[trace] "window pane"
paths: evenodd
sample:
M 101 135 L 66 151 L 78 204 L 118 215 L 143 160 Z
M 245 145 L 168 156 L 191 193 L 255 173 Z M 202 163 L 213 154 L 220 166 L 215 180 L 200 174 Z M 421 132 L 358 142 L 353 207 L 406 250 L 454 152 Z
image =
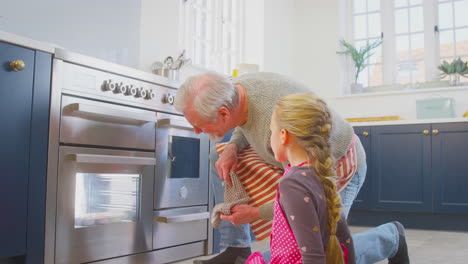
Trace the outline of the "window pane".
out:
M 396 43 L 397 57 L 398 61 L 408 60 L 409 58 L 409 39 L 407 35 L 403 35 L 405 36 L 397 36 L 396 39 Z
M 408 6 L 408 0 L 395 0 L 395 7 L 403 7 Z
M 413 83 L 418 82 L 425 82 L 425 65 L 424 60 L 417 60 L 419 61 L 415 61 L 414 64 L 416 66 L 412 71 L 412 81 Z
M 458 56 L 468 54 L 468 28 L 463 29 L 457 30 L 455 31 L 456 37 L 456 55 Z
M 368 12 L 377 11 L 381 10 L 380 9 L 380 0 L 368 0 Z
M 353 1 L 354 7 L 354 13 L 362 13 L 366 12 L 366 0 L 355 0 Z
M 468 24 L 468 0 L 463 0 L 465 1 L 459 1 L 455 2 L 455 26 L 458 27 L 467 26 Z
M 378 86 L 383 84 L 383 76 L 382 65 L 380 64 L 375 64 L 373 65 L 369 65 L 369 86 Z
M 408 24 L 408 9 L 400 9 L 395 11 L 395 31 L 397 34 L 410 32 L 409 31 Z
M 397 83 L 405 84 L 406 83 L 410 83 L 411 81 L 411 74 L 413 69 L 416 69 L 416 67 L 414 63 L 409 61 L 404 61 L 397 64 Z
M 415 60 L 424 60 L 424 34 L 422 33 L 420 34 L 415 34 L 411 35 L 411 49 L 412 47 L 411 54 L 411 58 Z
M 368 16 L 369 22 L 369 36 L 367 37 L 377 37 L 381 35 L 381 26 L 380 13 L 376 13 L 378 14 L 371 14 Z
M 424 29 L 424 25 L 423 8 L 421 7 L 410 8 L 410 22 L 411 32 L 423 31 Z
M 439 14 L 438 12 L 439 20 L 439 27 L 440 29 L 444 29 L 453 27 L 453 21 L 452 4 L 450 3 L 444 3 L 439 5 Z
M 354 38 L 357 39 L 366 38 L 367 36 L 366 15 L 358 15 L 360 16 L 355 16 L 354 23 Z
M 453 42 L 454 44 L 454 40 L 453 31 L 451 30 L 444 30 L 446 31 L 442 31 L 439 33 L 440 43 L 440 57 L 444 57 L 455 56 L 455 52 Z
M 374 64 L 378 63 L 382 63 L 382 45 L 381 45 L 370 52 L 372 53 L 370 54 L 374 54 L 370 57 L 369 62 L 369 63 Z M 374 41 L 373 39 L 372 41 Z

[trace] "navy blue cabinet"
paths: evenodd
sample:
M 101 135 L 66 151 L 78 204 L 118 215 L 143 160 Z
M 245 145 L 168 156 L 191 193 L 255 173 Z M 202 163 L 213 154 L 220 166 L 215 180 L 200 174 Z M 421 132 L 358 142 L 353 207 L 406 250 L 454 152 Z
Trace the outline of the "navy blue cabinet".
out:
M 40 263 L 41 261 L 44 243 L 45 189 L 47 154 L 48 122 L 51 69 L 52 56 L 49 54 L 0 42 L 0 119 L 1 123 L 0 136 L 0 202 L 0 261 L 16 256 L 29 256 L 21 259 L 29 259 L 26 263 Z M 18 68 L 18 71 L 13 71 L 10 62 L 20 59 L 25 65 L 24 69 Z
M 360 138 L 366 151 L 367 156 L 368 170 L 365 183 L 355 201 L 353 210 L 367 209 L 366 210 L 432 213 L 468 214 L 468 196 L 466 192 L 468 188 L 468 122 L 465 123 L 441 123 L 414 125 L 401 125 L 362 127 L 354 127 L 355 132 Z
M 432 178 L 435 182 L 434 189 L 435 198 L 434 200 L 435 212 L 440 213 L 447 213 L 468 214 L 468 122 L 466 123 L 440 124 L 433 124 L 431 132 L 432 144 Z
M 372 190 L 375 204 L 373 208 L 378 209 L 401 211 L 422 212 L 431 212 L 433 208 L 432 205 L 432 180 L 430 179 L 431 155 L 431 143 L 430 124 L 422 125 L 380 126 L 372 127 L 371 149 L 372 163 Z
M 366 178 L 357 196 L 354 201 L 353 205 L 353 209 L 371 209 L 371 205 L 372 201 L 371 198 L 371 194 L 372 176 L 370 176 L 371 167 L 372 163 L 371 158 L 372 156 L 370 155 L 371 151 L 370 139 L 371 131 L 371 127 L 355 127 L 354 129 L 355 133 L 359 138 L 362 144 L 366 154 L 367 172 Z

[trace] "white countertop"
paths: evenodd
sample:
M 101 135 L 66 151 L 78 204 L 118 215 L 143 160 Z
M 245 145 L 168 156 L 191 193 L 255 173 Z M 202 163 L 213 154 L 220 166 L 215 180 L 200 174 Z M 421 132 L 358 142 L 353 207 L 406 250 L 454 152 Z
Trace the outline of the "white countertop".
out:
M 399 125 L 420 124 L 441 123 L 467 122 L 468 122 L 468 117 L 460 117 L 458 118 L 448 118 L 428 119 L 424 119 L 406 120 L 384 121 L 361 122 L 352 122 L 351 125 L 355 127 L 362 126 L 372 126 L 393 125 Z
M 49 53 L 54 53 L 56 47 L 59 47 L 57 46 L 52 44 L 39 41 L 27 38 L 21 36 L 6 32 L 2 31 L 0 31 L 0 41 L 1 41 L 13 44 L 27 48 L 38 50 Z

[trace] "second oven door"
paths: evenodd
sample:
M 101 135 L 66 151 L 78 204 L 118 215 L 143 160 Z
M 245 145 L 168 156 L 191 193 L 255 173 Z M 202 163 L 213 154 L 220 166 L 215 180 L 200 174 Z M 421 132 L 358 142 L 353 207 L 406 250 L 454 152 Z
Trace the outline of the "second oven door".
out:
M 158 122 L 156 126 L 156 156 L 157 160 L 154 198 L 155 202 L 155 209 L 170 208 L 183 206 L 204 205 L 208 204 L 208 182 L 209 148 L 209 141 L 206 135 L 194 133 L 193 128 L 183 117 L 179 116 L 158 113 Z
M 152 249 L 152 197 L 153 191 L 155 158 L 153 153 L 73 147 L 64 147 L 60 147 L 57 204 L 56 251 L 56 263 L 70 264 L 87 262 L 145 251 Z

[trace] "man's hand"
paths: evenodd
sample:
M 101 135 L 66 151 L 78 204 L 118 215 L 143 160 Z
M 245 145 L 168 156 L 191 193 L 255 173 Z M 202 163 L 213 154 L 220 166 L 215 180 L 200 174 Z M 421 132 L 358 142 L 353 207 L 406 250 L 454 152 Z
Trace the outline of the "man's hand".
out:
M 232 184 L 229 173 L 230 170 L 234 172 L 238 171 L 237 170 L 238 159 L 237 150 L 237 145 L 233 143 L 230 143 L 226 145 L 226 146 L 215 165 L 216 168 L 218 172 L 220 178 L 224 180 L 229 186 L 232 186 Z
M 233 224 L 236 225 L 240 225 L 250 223 L 260 219 L 259 208 L 257 207 L 252 207 L 248 205 L 242 204 L 244 205 L 237 205 L 232 207 L 231 210 L 232 215 L 227 215 L 221 214 L 220 217 L 222 220 L 229 221 Z

